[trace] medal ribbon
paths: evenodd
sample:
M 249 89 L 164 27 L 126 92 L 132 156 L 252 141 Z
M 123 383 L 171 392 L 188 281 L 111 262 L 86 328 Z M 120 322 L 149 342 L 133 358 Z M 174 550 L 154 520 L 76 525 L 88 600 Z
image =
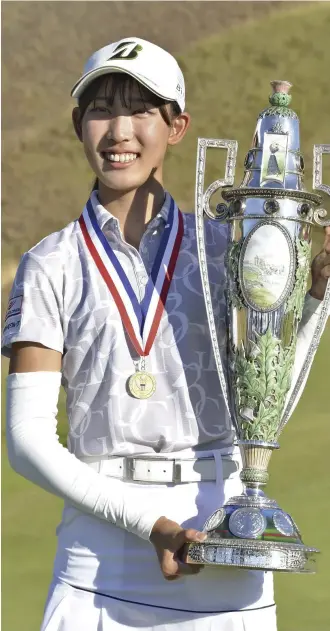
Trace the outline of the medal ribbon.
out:
M 145 296 L 140 304 L 121 264 L 98 224 L 90 198 L 88 201 L 79 220 L 80 227 L 87 247 L 100 273 L 113 297 L 128 335 L 137 353 L 143 358 L 148 355 L 154 342 L 165 305 L 167 296 L 175 268 L 184 232 L 182 215 L 172 197 L 167 222 L 165 226 L 161 241 L 145 291 Z

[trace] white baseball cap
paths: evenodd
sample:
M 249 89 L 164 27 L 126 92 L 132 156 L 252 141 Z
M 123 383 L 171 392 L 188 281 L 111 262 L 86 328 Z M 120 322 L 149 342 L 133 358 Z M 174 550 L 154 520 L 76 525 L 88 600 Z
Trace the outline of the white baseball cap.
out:
M 150 42 L 136 37 L 130 37 L 108 45 L 95 52 L 86 63 L 83 74 L 71 91 L 71 96 L 78 98 L 92 81 L 99 76 L 115 72 L 125 73 L 130 75 L 152 92 L 165 100 L 177 102 L 182 112 L 185 106 L 185 86 L 183 74 L 175 58 L 165 50 Z

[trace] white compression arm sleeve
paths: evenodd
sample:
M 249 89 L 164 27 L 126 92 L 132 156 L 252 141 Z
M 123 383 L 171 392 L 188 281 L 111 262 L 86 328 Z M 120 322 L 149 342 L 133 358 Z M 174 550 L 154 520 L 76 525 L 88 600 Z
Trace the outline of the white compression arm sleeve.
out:
M 78 459 L 59 443 L 56 431 L 57 425 L 56 417 L 59 392 L 61 381 L 61 373 L 56 372 L 11 373 L 7 379 L 7 445 L 10 464 L 16 472 L 39 486 L 69 502 L 79 509 L 124 528 L 144 539 L 148 539 L 154 524 L 162 514 L 153 507 L 140 505 L 142 501 L 136 502 L 132 488 L 119 481 L 102 475 Z
M 310 347 L 317 324 L 322 306 L 322 301 L 315 299 L 308 292 L 305 299 L 302 317 L 299 327 L 298 332 L 294 366 L 293 369 L 291 387 L 286 399 L 286 406 L 289 401 Z M 312 362 L 308 371 L 307 371 L 303 382 L 298 393 L 294 404 L 291 410 L 290 417 L 297 405 L 305 387 L 306 383 L 312 364 Z

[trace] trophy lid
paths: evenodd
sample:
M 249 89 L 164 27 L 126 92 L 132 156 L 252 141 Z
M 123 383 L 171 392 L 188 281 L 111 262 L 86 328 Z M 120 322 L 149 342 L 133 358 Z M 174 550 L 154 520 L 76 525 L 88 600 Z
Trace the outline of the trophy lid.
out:
M 299 119 L 296 113 L 289 107 L 292 97 L 290 91 L 292 84 L 285 80 L 274 80 L 270 82 L 272 93 L 269 97 L 270 105 L 259 114 L 251 148 L 248 153 L 245 160 L 245 172 L 241 187 L 257 188 L 261 187 L 278 189 L 303 190 L 304 161 L 300 151 Z

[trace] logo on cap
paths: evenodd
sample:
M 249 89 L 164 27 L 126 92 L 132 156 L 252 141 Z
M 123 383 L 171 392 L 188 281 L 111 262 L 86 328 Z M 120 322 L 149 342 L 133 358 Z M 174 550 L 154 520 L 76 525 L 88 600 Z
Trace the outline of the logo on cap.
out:
M 112 55 L 108 59 L 107 61 L 114 60 L 130 60 L 135 59 L 142 50 L 142 46 L 133 41 L 126 41 L 120 43 L 115 49 Z

